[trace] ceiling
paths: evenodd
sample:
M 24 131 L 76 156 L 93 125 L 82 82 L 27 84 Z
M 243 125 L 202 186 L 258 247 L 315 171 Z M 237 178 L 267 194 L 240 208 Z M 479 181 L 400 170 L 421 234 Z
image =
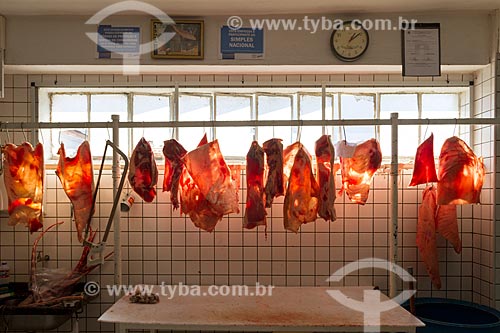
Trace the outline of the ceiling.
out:
M 325 13 L 398 12 L 416 12 L 470 10 L 490 10 L 500 8 L 500 0 L 315 0 L 311 1 L 297 0 L 168 0 L 147 0 L 146 2 L 161 9 L 170 15 L 204 16 L 211 15 L 255 15 Z M 115 0 L 0 0 L 0 14 L 7 15 L 92 15 L 106 6 L 118 2 Z

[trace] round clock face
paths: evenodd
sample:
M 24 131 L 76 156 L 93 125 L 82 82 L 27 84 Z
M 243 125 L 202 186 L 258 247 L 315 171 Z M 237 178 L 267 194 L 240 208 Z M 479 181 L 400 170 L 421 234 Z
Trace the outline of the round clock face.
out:
M 341 61 L 354 61 L 361 57 L 368 47 L 369 41 L 368 32 L 359 25 L 354 25 L 349 22 L 345 22 L 342 28 L 332 32 L 330 43 L 332 51 Z

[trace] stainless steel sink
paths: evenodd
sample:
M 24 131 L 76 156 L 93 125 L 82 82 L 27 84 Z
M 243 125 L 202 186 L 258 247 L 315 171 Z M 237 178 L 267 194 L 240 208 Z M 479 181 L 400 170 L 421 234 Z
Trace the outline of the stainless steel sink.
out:
M 79 303 L 75 303 L 67 307 L 60 306 L 54 307 L 46 307 L 42 306 L 32 307 L 20 307 L 17 305 L 29 295 L 28 283 L 16 283 L 11 284 L 15 294 L 14 298 L 6 299 L 0 303 L 0 330 L 7 331 L 17 331 L 32 332 L 53 330 L 63 325 L 66 321 L 70 320 L 74 313 L 81 310 L 83 304 Z M 77 285 L 74 292 L 78 292 L 81 286 Z
M 31 332 L 52 330 L 59 327 L 71 318 L 75 310 L 70 308 L 67 309 L 63 308 L 53 309 L 55 308 L 26 308 L 6 305 L 1 307 L 0 308 L 0 327 L 2 330 Z

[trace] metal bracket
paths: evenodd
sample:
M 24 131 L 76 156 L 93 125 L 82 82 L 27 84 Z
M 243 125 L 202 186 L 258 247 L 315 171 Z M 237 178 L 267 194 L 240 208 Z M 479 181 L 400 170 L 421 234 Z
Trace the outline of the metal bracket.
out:
M 103 264 L 105 258 L 103 255 L 106 245 L 107 240 L 120 199 L 122 193 L 129 164 L 128 158 L 114 143 L 107 139 L 103 155 L 94 193 L 93 198 L 92 210 L 94 209 L 105 160 L 108 146 L 110 146 L 121 156 L 124 161 L 124 167 L 116 194 L 114 198 L 113 203 L 104 234 L 100 243 L 96 244 L 89 240 L 90 225 L 92 217 L 90 217 L 87 223 L 84 237 L 83 246 L 88 246 L 90 249 L 87 259 L 87 264 L 90 265 Z

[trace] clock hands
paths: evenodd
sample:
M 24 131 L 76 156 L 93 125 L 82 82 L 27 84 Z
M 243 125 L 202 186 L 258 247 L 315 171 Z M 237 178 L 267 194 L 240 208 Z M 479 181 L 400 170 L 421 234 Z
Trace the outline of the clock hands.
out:
M 359 32 L 358 33 L 354 33 L 350 38 L 348 42 L 349 43 L 356 38 L 362 34 Z

